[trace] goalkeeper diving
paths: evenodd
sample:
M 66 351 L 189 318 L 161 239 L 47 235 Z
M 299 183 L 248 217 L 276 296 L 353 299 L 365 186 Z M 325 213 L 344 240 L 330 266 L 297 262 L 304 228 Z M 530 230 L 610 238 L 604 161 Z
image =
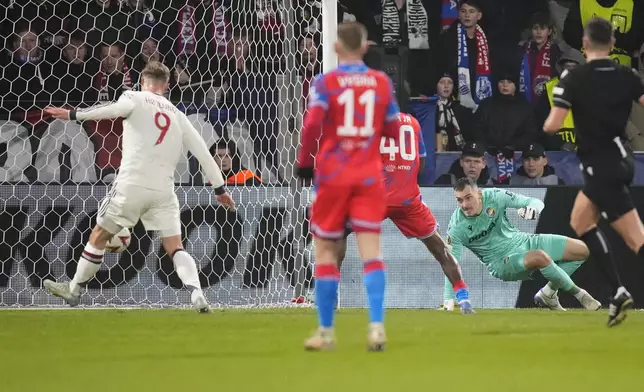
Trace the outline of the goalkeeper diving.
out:
M 559 290 L 571 293 L 586 310 L 598 310 L 602 304 L 593 298 L 588 292 L 580 288 L 572 281 L 571 276 L 583 263 L 589 255 L 589 250 L 582 241 L 555 234 L 530 234 L 519 231 L 510 222 L 507 217 L 507 209 L 512 208 L 517 209 L 520 217 L 527 220 L 536 220 L 544 207 L 543 201 L 497 188 L 479 189 L 476 183 L 468 178 L 461 178 L 454 185 L 455 195 L 459 208 L 452 214 L 447 233 L 447 241 L 454 257 L 460 261 L 464 246 L 473 252 L 486 267 L 493 277 L 506 281 L 521 281 L 531 279 L 534 272 L 539 271 L 549 282 L 537 292 L 534 298 L 536 304 L 554 310 L 565 310 L 560 304 L 558 296 Z M 444 310 L 454 310 L 454 296 L 451 283 L 446 279 L 444 295 Z

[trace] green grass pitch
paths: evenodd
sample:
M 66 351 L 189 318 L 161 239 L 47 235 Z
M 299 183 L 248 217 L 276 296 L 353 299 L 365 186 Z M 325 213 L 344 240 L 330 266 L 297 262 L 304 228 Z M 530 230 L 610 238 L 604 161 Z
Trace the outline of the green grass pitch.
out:
M 202 316 L 187 310 L 148 310 L 0 311 L 0 391 L 106 392 L 121 391 L 151 392 L 172 391 L 262 392 L 419 391 L 525 392 L 626 391 L 644 390 L 644 312 L 632 311 L 624 324 L 614 329 L 606 328 L 606 310 L 593 313 L 578 311 L 558 313 L 541 310 L 480 311 L 475 317 L 429 310 L 389 310 L 387 314 L 388 347 L 385 353 L 369 353 L 365 351 L 366 311 L 342 309 L 337 316 L 338 344 L 334 352 L 311 353 L 303 351 L 302 342 L 316 326 L 314 309 L 265 309 L 261 310 L 220 310 Z

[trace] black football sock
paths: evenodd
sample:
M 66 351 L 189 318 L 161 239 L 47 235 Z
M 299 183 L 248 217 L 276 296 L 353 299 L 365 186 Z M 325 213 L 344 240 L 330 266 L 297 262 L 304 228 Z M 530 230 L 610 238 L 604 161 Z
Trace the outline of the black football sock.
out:
M 581 240 L 585 242 L 594 258 L 596 259 L 596 263 L 602 272 L 603 271 L 608 280 L 614 293 L 617 289 L 617 288 L 622 286 L 621 280 L 613 257 L 611 253 L 608 241 L 599 227 L 595 227 L 581 236 Z

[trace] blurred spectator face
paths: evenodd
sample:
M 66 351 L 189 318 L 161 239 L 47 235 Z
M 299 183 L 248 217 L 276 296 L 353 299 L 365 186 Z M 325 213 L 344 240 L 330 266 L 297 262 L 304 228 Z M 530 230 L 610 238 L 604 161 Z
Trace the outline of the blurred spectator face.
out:
M 302 54 L 302 59 L 304 63 L 312 63 L 316 61 L 317 57 L 317 48 L 315 42 L 312 38 L 308 37 L 302 40 L 300 44 L 300 51 Z
M 567 61 L 563 63 L 563 69 L 566 70 L 570 71 L 575 68 L 579 65 L 577 62 L 571 61 Z
M 482 13 L 478 9 L 467 4 L 464 4 L 459 11 L 459 18 L 460 22 L 464 27 L 469 28 L 476 26 L 482 17 Z
M 530 178 L 534 178 L 539 177 L 543 175 L 544 169 L 548 162 L 546 157 L 541 157 L 535 158 L 531 157 L 523 159 L 523 165 L 525 170 L 527 174 Z
M 67 61 L 73 64 L 82 64 L 86 58 L 87 52 L 87 48 L 84 42 L 80 40 L 73 39 L 63 48 L 63 55 Z
M 228 171 L 232 169 L 232 158 L 230 152 L 227 148 L 219 148 L 215 150 L 215 154 L 213 157 L 216 163 L 218 164 L 222 171 Z
M 14 44 L 14 49 L 16 55 L 23 59 L 27 59 L 31 58 L 38 57 L 40 53 L 38 38 L 36 34 L 28 30 L 19 33 Z
M 532 28 L 532 40 L 539 46 L 544 45 L 548 40 L 553 31 L 547 26 L 535 25 Z
M 144 62 L 147 63 L 151 61 L 160 61 L 160 54 L 157 49 L 157 42 L 153 39 L 148 39 L 143 42 L 141 52 Z
M 463 169 L 465 175 L 469 178 L 477 181 L 480 176 L 482 171 L 486 167 L 485 157 L 480 157 L 466 156 L 460 158 L 460 164 Z
M 499 92 L 503 95 L 510 96 L 514 96 L 516 91 L 516 87 L 515 83 L 509 80 L 503 80 L 499 81 L 498 86 Z
M 102 46 L 101 51 L 101 67 L 104 72 L 109 74 L 115 72 L 122 70 L 123 66 L 123 53 L 120 48 L 120 47 L 116 45 L 110 46 Z
M 447 77 L 444 77 L 439 80 L 437 87 L 438 93 L 440 97 L 440 98 L 447 99 L 451 97 L 453 93 L 454 87 L 454 83 L 452 79 Z

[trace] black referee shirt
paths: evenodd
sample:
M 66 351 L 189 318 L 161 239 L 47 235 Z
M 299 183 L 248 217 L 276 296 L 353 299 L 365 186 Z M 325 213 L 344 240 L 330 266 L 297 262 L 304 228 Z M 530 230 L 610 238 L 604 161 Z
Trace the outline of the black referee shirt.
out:
M 554 95 L 554 106 L 572 110 L 577 135 L 578 155 L 582 162 L 610 159 L 621 159 L 625 153 L 621 142 L 625 137 L 625 129 L 631 110 L 633 101 L 638 101 L 644 94 L 644 85 L 635 71 L 625 66 L 617 65 L 610 57 L 591 61 L 568 72 L 564 71 L 560 81 L 553 91 Z M 614 138 L 620 138 L 620 143 L 616 142 Z

